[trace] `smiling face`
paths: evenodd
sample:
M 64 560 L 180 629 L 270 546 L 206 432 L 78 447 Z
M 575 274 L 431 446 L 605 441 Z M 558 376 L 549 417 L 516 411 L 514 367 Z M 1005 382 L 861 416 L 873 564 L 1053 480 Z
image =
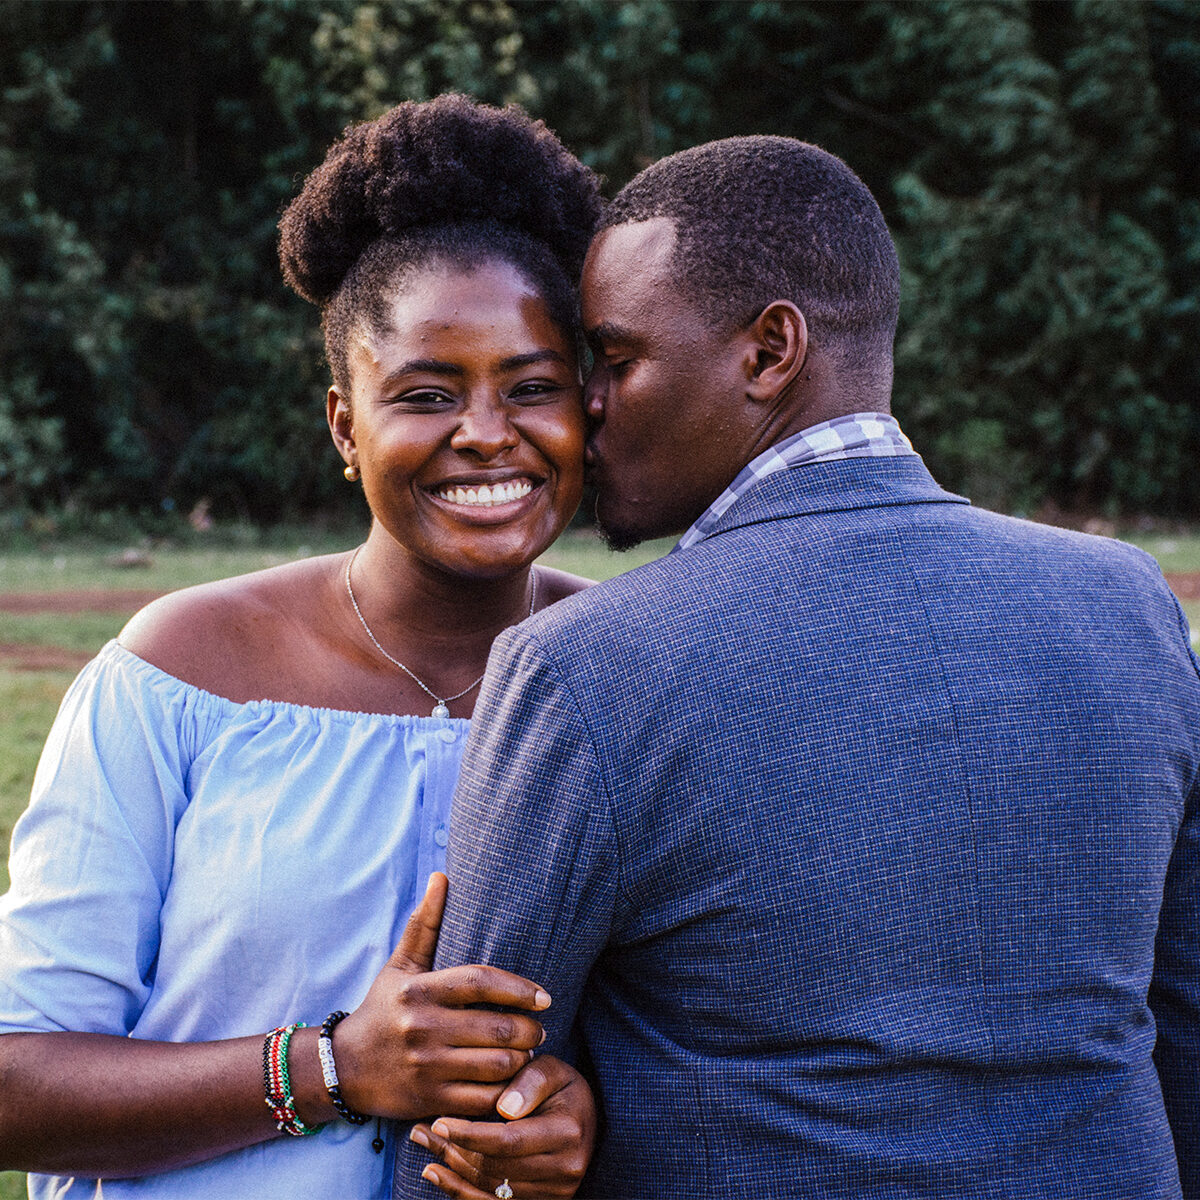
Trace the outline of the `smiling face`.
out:
M 597 521 L 613 548 L 625 549 L 649 538 L 683 533 L 730 482 L 750 456 L 747 448 L 756 432 L 746 400 L 746 350 L 736 336 L 717 330 L 679 290 L 673 278 L 674 223 L 666 217 L 613 226 L 599 233 L 588 253 L 581 284 L 584 327 L 596 361 L 586 387 L 587 412 L 592 424 L 587 450 L 588 478 L 597 487 Z
M 329 391 L 329 421 L 342 457 L 358 466 L 373 518 L 413 557 L 443 572 L 477 578 L 499 578 L 526 566 L 558 536 L 578 506 L 582 485 L 583 418 L 579 370 L 575 350 L 567 334 L 554 322 L 538 292 L 513 265 L 494 261 L 466 271 L 436 264 L 409 275 L 388 304 L 388 327 L 356 337 L 349 353 L 350 397 Z

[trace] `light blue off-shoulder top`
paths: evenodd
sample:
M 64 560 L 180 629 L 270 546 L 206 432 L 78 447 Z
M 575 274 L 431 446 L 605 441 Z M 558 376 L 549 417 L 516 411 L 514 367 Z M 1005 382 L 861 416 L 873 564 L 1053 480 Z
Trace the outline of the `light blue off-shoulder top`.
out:
M 318 1025 L 331 1010 L 357 1007 L 397 941 L 430 872 L 444 867 L 449 809 L 468 726 L 467 720 L 352 713 L 264 700 L 239 704 L 187 685 L 111 641 L 74 682 L 63 702 L 37 770 L 31 804 L 14 828 L 10 892 L 0 900 L 0 1032 L 69 1030 L 128 1035 L 151 1040 L 194 1041 L 254 1035 L 294 1020 Z M 102 1196 L 238 1200 L 365 1198 L 389 1193 L 392 1153 L 371 1150 L 375 1127 L 333 1122 L 313 1137 L 275 1140 L 184 1169 L 137 1179 L 103 1181 Z M 31 1175 L 32 1196 L 101 1196 L 95 1181 Z

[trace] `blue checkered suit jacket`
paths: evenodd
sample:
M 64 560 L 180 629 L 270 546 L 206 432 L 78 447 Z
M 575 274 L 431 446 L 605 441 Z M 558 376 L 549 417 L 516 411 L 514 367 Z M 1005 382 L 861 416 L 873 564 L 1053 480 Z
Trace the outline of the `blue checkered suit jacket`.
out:
M 937 487 L 917 458 L 834 462 L 780 472 L 751 491 L 704 542 L 561 603 L 496 642 L 452 815 L 451 896 L 438 962 L 490 961 L 541 981 L 553 995 L 547 1049 L 563 1054 L 573 1039 L 603 1107 L 603 1133 L 582 1196 L 693 1200 L 697 1197 L 912 1197 L 1119 1200 L 1180 1196 L 1200 1196 L 1200 682 L 1181 613 L 1152 561 L 1132 547 L 981 512 Z M 399 1152 L 397 1196 L 436 1196 L 417 1176 L 425 1157 L 411 1145 Z

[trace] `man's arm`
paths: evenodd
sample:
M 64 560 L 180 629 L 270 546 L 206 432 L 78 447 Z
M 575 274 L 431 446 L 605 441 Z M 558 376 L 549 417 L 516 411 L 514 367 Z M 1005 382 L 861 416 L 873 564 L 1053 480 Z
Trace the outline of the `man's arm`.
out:
M 559 671 L 524 630 L 513 629 L 496 641 L 475 716 L 452 813 L 448 866 L 450 893 L 437 952 L 436 966 L 480 962 L 523 971 L 552 995 L 551 1007 L 538 1015 L 548 1034 L 542 1051 L 564 1057 L 586 977 L 612 931 L 619 895 L 619 865 L 611 812 L 594 745 L 579 705 Z M 394 1196 L 402 1200 L 426 1200 L 439 1194 L 418 1177 L 430 1157 L 405 1141 L 397 1156 Z
M 1156 944 L 1154 973 L 1148 997 L 1156 1021 L 1157 1035 L 1154 1057 L 1175 1144 L 1184 1200 L 1200 1200 L 1200 778 L 1195 779 L 1167 873 Z M 1176 606 L 1185 645 L 1189 642 L 1187 623 L 1177 601 Z M 1200 678 L 1200 662 L 1189 649 L 1192 665 Z
M 1200 1200 L 1200 782 L 1189 800 L 1168 872 L 1156 946 L 1155 967 L 1149 998 L 1158 1029 L 1154 1056 L 1175 1143 L 1184 1200 Z

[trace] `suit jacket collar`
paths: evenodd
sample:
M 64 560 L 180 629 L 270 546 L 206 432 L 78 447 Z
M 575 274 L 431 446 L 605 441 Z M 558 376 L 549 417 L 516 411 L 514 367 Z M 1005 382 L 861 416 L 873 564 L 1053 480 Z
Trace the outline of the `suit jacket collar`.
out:
M 717 523 L 708 538 L 752 524 L 813 514 L 902 505 L 937 503 L 969 504 L 970 500 L 941 489 L 917 455 L 892 458 L 858 458 L 813 463 L 777 472 L 747 491 Z

